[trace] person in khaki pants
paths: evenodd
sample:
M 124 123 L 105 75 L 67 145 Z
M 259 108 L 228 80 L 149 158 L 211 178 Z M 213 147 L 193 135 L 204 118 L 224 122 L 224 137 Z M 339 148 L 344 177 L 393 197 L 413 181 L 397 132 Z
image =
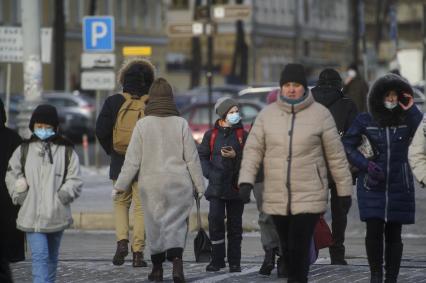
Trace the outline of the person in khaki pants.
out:
M 123 93 L 116 94 L 107 98 L 98 117 L 96 125 L 96 135 L 100 143 L 107 154 L 111 156 L 110 171 L 110 178 L 114 184 L 119 175 L 125 159 L 125 153 L 119 153 L 113 138 L 116 133 L 120 116 L 122 107 L 127 107 L 130 99 L 136 101 L 146 101 L 149 89 L 154 79 L 154 67 L 148 60 L 142 59 L 133 59 L 126 62 L 120 70 L 118 77 L 118 82 L 123 88 Z M 134 220 L 132 250 L 133 254 L 133 267 L 146 267 L 147 263 L 145 262 L 143 253 L 145 245 L 144 227 L 144 214 L 141 202 L 139 190 L 135 179 L 131 190 L 119 196 L 114 197 L 114 206 L 117 246 L 116 252 L 112 261 L 114 265 L 122 265 L 128 253 L 129 233 L 129 211 L 132 201 L 134 206 L 133 211 Z

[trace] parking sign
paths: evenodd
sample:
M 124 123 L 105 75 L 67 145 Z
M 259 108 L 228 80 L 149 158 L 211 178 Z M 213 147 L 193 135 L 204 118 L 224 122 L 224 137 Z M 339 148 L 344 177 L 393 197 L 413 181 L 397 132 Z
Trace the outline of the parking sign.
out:
M 83 18 L 83 44 L 85 52 L 110 52 L 114 51 L 114 18 L 111 16 L 88 16 Z

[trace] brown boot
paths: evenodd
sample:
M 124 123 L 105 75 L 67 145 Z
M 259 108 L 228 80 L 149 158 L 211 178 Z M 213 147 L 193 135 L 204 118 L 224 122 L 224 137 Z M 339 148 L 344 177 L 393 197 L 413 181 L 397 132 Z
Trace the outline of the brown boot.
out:
M 183 269 L 183 263 L 181 258 L 177 258 L 177 257 L 173 259 L 173 273 L 172 271 L 173 281 L 176 283 L 184 283 L 185 281 Z
M 163 280 L 163 271 L 162 264 L 153 264 L 152 272 L 148 275 L 148 280 L 151 281 L 158 282 L 162 282 Z
M 144 256 L 143 252 L 133 252 L 133 261 L 132 266 L 135 267 L 147 267 L 147 264 L 145 260 L 144 262 Z
M 126 239 L 124 239 L 117 242 L 117 247 L 116 252 L 113 258 L 113 261 L 112 261 L 114 265 L 120 265 L 124 264 L 124 260 L 125 258 L 128 254 L 128 242 L 130 242 Z

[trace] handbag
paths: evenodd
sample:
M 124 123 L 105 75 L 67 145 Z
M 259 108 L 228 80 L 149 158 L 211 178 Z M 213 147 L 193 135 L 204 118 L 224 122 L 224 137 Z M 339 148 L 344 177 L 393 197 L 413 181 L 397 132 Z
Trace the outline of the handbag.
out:
M 196 198 L 197 214 L 197 221 L 198 231 L 196 236 L 194 240 L 194 250 L 195 258 L 196 262 L 210 262 L 211 258 L 211 253 L 212 247 L 211 242 L 207 234 L 204 229 L 203 229 L 201 224 L 200 207 L 200 201 L 197 196 Z
M 314 231 L 314 238 L 315 246 L 316 250 L 318 250 L 329 247 L 333 244 L 333 240 L 331 231 L 329 227 L 322 214 L 321 214 L 319 219 L 316 224 Z

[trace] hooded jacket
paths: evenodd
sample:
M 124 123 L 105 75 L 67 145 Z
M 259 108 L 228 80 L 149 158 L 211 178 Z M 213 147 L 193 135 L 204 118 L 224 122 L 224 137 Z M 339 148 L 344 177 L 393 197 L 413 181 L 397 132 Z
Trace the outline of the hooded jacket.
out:
M 384 98 L 388 91 L 393 90 L 397 91 L 399 99 L 404 104 L 406 100 L 401 93 L 413 94 L 410 84 L 400 76 L 393 74 L 387 74 L 376 81 L 373 85 L 368 96 L 368 103 L 369 113 L 362 113 L 358 115 L 343 139 L 345 148 L 349 161 L 361 171 L 358 176 L 357 189 L 358 201 L 361 220 L 376 218 L 404 224 L 414 223 L 415 209 L 413 176 L 408 163 L 408 148 L 416 130 L 423 116 L 414 104 L 407 112 L 398 105 L 392 112 L 384 107 Z M 376 156 L 373 161 L 384 171 L 385 177 L 384 181 L 379 182 L 377 186 L 367 186 L 368 176 L 368 160 L 356 149 L 361 143 L 362 135 L 366 136 L 375 150 Z
M 308 92 L 305 99 L 295 105 L 291 105 L 279 98 L 276 102 L 269 105 L 260 112 L 249 135 L 244 150 L 238 184 L 245 183 L 253 184 L 260 165 L 263 160 L 265 178 L 262 211 L 271 215 L 294 215 L 304 213 L 322 213 L 326 211 L 328 197 L 327 162 L 336 185 L 338 196 L 350 196 L 352 189 L 352 179 L 341 141 L 332 116 L 325 107 L 313 100 L 312 93 Z
M 6 176 L 6 184 L 13 203 L 21 205 L 18 216 L 17 223 L 18 229 L 27 232 L 54 232 L 61 231 L 69 227 L 72 223 L 70 203 L 81 194 L 82 181 L 80 177 L 80 169 L 77 155 L 73 150 L 68 167 L 66 177 L 64 179 L 66 151 L 66 146 L 50 142 L 50 147 L 52 155 L 52 163 L 46 151 L 46 142 L 36 140 L 29 143 L 28 153 L 26 159 L 25 168 L 21 168 L 21 147 L 18 147 L 14 152 L 9 162 L 9 167 Z M 29 189 L 25 192 L 17 192 L 17 180 L 25 178 Z

